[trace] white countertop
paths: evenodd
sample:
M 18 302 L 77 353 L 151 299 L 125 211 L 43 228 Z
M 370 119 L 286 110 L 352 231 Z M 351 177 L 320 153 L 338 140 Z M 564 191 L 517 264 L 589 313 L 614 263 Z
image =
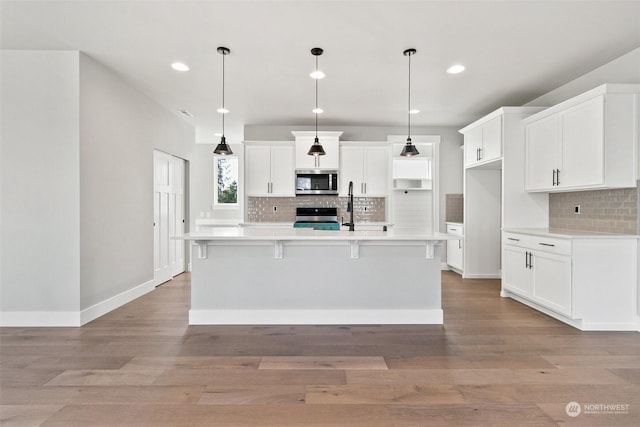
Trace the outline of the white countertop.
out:
M 573 230 L 541 228 L 504 228 L 503 231 L 508 232 L 523 234 L 546 237 L 571 239 L 586 238 L 596 238 L 617 239 L 615 238 L 627 239 L 631 238 L 635 239 L 640 238 L 639 235 L 620 234 Z
M 290 241 L 430 241 L 459 240 L 460 236 L 441 233 L 435 233 L 419 229 L 389 229 L 389 231 L 344 231 L 315 230 L 306 228 L 286 228 L 250 227 L 246 228 L 212 227 L 207 229 L 186 234 L 177 238 L 194 241 L 221 241 L 225 240 L 244 241 L 279 241 L 283 240 Z

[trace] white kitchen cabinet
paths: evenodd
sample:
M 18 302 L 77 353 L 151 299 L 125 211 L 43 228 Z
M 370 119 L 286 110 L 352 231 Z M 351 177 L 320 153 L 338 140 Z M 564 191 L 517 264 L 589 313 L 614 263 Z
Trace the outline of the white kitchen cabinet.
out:
M 464 135 L 465 159 L 465 167 L 472 167 L 485 164 L 500 159 L 502 155 L 502 141 L 503 137 L 502 124 L 502 115 L 494 115 L 484 120 L 480 120 L 460 130 Z
M 571 273 L 571 241 L 510 233 L 505 233 L 503 239 L 504 269 L 503 288 L 530 299 L 547 308 L 562 315 L 572 316 L 571 303 L 572 288 Z
M 339 138 L 343 132 L 325 131 L 319 131 L 317 134 L 320 142 L 326 154 L 322 156 L 313 156 L 307 154 L 311 146 L 314 142 L 315 135 L 315 131 L 291 131 L 295 138 L 295 169 L 309 170 L 314 169 L 338 170 L 340 165 L 339 156 Z
M 526 133 L 525 190 L 532 192 L 549 192 L 631 187 L 636 185 L 637 168 L 638 120 L 637 110 L 640 85 L 604 85 L 531 116 L 526 121 Z
M 502 295 L 513 298 L 582 330 L 633 330 L 636 309 L 635 288 L 637 284 L 637 240 L 634 236 L 579 234 L 573 236 L 552 234 L 545 230 L 531 229 L 503 231 L 503 262 Z
M 389 182 L 389 148 L 387 144 L 370 146 L 352 145 L 343 143 L 340 148 L 340 171 L 339 175 L 340 187 L 339 194 L 345 197 L 348 193 L 348 185 L 351 180 L 354 185 L 354 196 L 385 197 L 388 195 Z
M 260 197 L 276 196 L 281 197 L 295 197 L 294 145 L 289 142 L 251 142 L 245 141 L 245 192 L 247 196 Z
M 460 240 L 447 240 L 447 264 L 452 270 L 462 274 L 463 268 L 463 242 L 462 238 L 464 234 L 464 226 L 459 223 L 446 223 L 446 229 L 448 234 L 453 234 L 460 237 Z
M 531 194 L 524 191 L 524 176 L 525 140 L 523 119 L 545 109 L 542 107 L 502 107 L 477 120 L 459 131 L 464 134 L 466 155 L 470 152 L 467 145 L 471 143 L 471 154 L 474 150 L 474 143 L 481 133 L 484 138 L 486 156 L 488 146 L 501 147 L 501 155 L 498 150 L 491 151 L 493 160 L 484 159 L 464 168 L 463 182 L 464 200 L 464 223 L 465 227 L 464 246 L 464 278 L 480 279 L 501 277 L 503 265 L 501 257 L 501 229 L 506 226 L 514 227 L 525 226 L 542 226 L 548 224 L 548 203 L 546 194 Z M 475 162 L 475 156 L 469 160 Z

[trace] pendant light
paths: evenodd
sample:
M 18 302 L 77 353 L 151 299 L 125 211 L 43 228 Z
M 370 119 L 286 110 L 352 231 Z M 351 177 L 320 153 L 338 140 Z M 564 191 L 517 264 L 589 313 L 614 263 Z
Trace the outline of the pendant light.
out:
M 319 72 L 318 63 L 318 56 L 323 55 L 323 49 L 319 48 L 314 48 L 310 51 L 315 57 L 316 64 L 315 71 L 311 73 L 311 77 L 315 79 L 315 107 L 313 111 L 315 115 L 315 137 L 314 141 L 307 154 L 309 155 L 316 156 L 316 162 L 318 157 L 326 154 L 322 146 L 319 141 L 318 134 L 318 115 L 323 111 L 318 108 L 318 80 L 324 77 L 323 73 Z
M 218 47 L 216 51 L 223 56 L 222 67 L 222 107 L 223 108 L 216 110 L 222 114 L 222 134 L 220 143 L 216 147 L 213 154 L 224 155 L 232 155 L 233 153 L 230 147 L 226 142 L 225 134 L 225 114 L 229 111 L 225 109 L 225 56 L 230 54 L 230 50 L 225 47 Z
M 408 134 L 407 141 L 400 154 L 402 156 L 408 157 L 417 155 L 420 153 L 417 149 L 412 143 L 410 135 L 411 131 L 411 111 L 412 113 L 411 104 L 411 57 L 417 53 L 416 49 L 407 49 L 403 51 L 404 56 L 409 56 L 409 61 L 408 86 Z

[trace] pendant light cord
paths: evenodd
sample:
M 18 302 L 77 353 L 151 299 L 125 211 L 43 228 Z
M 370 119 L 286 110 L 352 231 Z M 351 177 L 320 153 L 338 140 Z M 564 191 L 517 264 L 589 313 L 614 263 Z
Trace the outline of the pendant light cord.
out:
M 407 55 L 409 59 L 408 80 L 408 133 L 408 141 L 410 141 L 411 127 L 411 112 L 410 114 L 411 108 L 411 58 L 412 54 Z
M 224 139 L 225 133 L 225 80 L 225 60 L 226 52 L 221 55 L 223 56 L 222 69 L 222 111 L 223 109 L 222 116 L 222 136 Z
M 316 78 L 315 81 L 315 137 L 317 141 L 318 135 L 317 136 L 318 131 L 318 82 L 319 78 Z M 318 57 L 316 54 L 316 72 L 318 69 Z

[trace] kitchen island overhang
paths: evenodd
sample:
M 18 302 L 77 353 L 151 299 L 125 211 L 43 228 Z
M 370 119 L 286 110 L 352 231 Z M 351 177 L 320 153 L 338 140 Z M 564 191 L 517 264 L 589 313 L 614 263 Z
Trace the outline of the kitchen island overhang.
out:
M 222 325 L 257 324 L 443 324 L 443 313 L 441 302 L 441 243 L 460 237 L 417 230 L 371 231 L 319 231 L 308 229 L 275 229 L 213 228 L 205 232 L 186 234 L 183 238 L 192 242 L 191 308 L 188 322 L 193 325 L 211 324 Z

